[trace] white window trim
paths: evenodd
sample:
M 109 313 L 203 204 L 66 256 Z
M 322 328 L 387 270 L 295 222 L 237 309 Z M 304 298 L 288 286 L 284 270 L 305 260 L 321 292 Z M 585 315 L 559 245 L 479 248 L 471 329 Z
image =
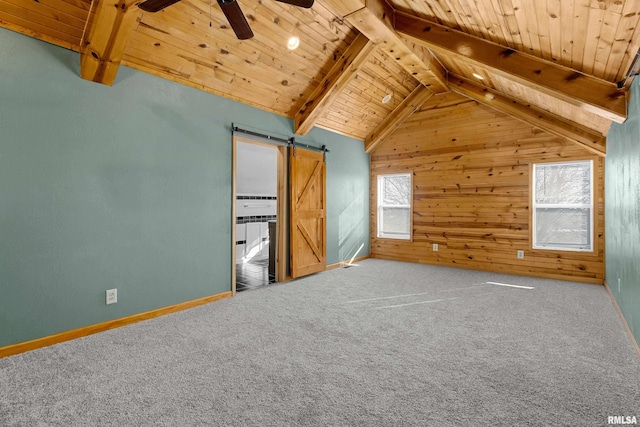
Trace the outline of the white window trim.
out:
M 397 173 L 395 174 L 381 174 L 377 176 L 377 215 L 376 219 L 377 227 L 377 238 L 406 240 L 411 240 L 412 230 L 412 222 L 411 218 L 412 214 L 412 207 L 411 203 L 407 205 L 382 205 L 382 184 L 384 177 L 405 176 L 409 177 L 410 183 L 410 189 L 412 189 L 413 184 L 412 177 L 412 173 Z M 383 221 L 383 208 L 407 208 L 409 211 L 410 224 L 408 233 L 395 233 L 383 232 L 381 228 Z M 412 201 L 412 191 L 408 198 Z
M 594 162 L 591 160 L 580 160 L 582 161 L 554 162 L 537 163 L 533 165 L 532 178 L 532 249 L 551 250 L 573 251 L 582 252 L 593 252 L 595 247 L 594 242 Z M 540 166 L 557 165 L 555 166 L 571 165 L 574 164 L 589 164 L 590 170 L 590 203 L 541 204 L 536 203 L 536 168 Z M 559 245 L 537 244 L 536 239 L 537 223 L 537 217 L 536 213 L 538 208 L 548 208 L 589 209 L 589 245 L 585 246 L 567 245 Z

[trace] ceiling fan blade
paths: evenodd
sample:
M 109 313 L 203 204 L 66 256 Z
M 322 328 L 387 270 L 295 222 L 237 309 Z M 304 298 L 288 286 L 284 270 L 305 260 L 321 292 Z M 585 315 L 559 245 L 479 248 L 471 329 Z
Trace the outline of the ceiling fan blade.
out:
M 243 40 L 250 39 L 254 35 L 237 1 L 238 0 L 217 0 L 221 9 L 235 33 L 238 39 Z
M 300 7 L 307 8 L 311 8 L 314 3 L 314 0 L 275 0 L 277 1 L 289 4 Z
M 144 11 L 149 12 L 157 12 L 173 4 L 178 2 L 180 0 L 147 0 L 138 4 L 138 7 Z

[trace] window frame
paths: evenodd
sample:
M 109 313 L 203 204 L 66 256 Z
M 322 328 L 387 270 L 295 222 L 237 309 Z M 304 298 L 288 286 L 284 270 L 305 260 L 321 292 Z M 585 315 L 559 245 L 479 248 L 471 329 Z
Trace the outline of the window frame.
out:
M 595 163 L 592 158 L 591 159 L 577 160 L 554 162 L 540 162 L 532 164 L 531 185 L 531 245 L 533 250 L 549 250 L 579 252 L 593 252 L 596 250 L 595 227 L 596 210 L 595 199 Z M 551 204 L 537 203 L 536 198 L 537 167 L 550 166 L 577 165 L 577 164 L 585 164 L 589 165 L 589 203 L 559 203 Z M 536 241 L 537 235 L 537 212 L 539 208 L 556 209 L 589 209 L 588 245 L 583 246 L 568 244 L 540 244 Z
M 388 173 L 376 175 L 376 237 L 382 239 L 390 239 L 412 241 L 413 227 L 413 172 L 401 172 L 399 173 Z M 386 177 L 408 176 L 409 180 L 409 205 L 383 205 L 383 182 Z M 407 233 L 390 233 L 382 231 L 383 217 L 383 208 L 408 208 L 409 212 L 409 228 Z

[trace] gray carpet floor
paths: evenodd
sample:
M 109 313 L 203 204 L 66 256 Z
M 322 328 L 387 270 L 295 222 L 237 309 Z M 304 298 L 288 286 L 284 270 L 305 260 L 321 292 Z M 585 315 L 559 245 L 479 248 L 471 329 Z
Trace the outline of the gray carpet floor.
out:
M 603 286 L 521 277 L 370 259 L 350 268 L 341 268 L 283 284 L 243 292 L 234 298 L 0 360 L 0 426 L 607 426 L 612 416 L 640 416 L 640 362 Z M 522 286 L 511 287 L 487 282 Z

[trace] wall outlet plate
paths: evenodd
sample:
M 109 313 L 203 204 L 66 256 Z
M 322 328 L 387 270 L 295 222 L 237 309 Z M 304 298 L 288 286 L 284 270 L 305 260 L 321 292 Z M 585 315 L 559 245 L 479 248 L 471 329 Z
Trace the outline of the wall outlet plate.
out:
M 438 251 L 439 249 L 439 245 L 436 243 L 435 243 L 431 246 L 433 247 L 433 251 Z
M 117 303 L 117 289 L 111 289 L 106 291 L 106 303 L 107 305 Z
M 524 259 L 525 255 L 524 256 L 524 251 L 522 250 L 518 250 L 517 253 L 517 258 L 520 259 Z

